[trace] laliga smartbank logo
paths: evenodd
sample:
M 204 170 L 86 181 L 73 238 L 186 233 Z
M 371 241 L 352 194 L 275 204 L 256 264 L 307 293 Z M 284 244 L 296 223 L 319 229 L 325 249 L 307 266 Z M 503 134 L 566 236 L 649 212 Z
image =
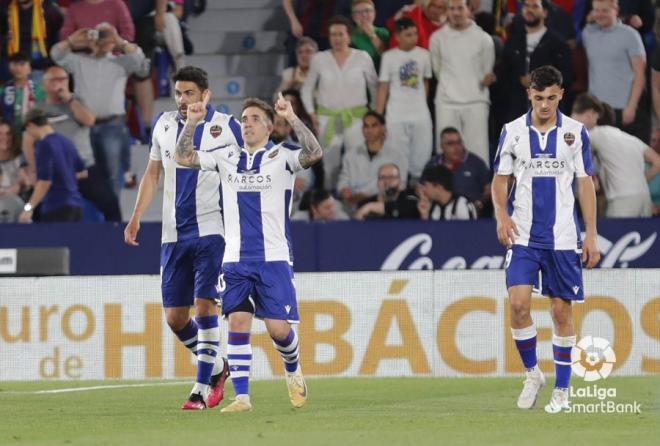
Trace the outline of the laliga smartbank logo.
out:
M 584 336 L 571 350 L 571 368 L 573 373 L 582 378 L 586 382 L 592 382 L 606 379 L 611 373 L 616 362 L 616 355 L 609 341 L 600 337 Z M 641 414 L 641 404 L 636 401 L 629 403 L 621 403 L 614 400 L 617 396 L 617 388 L 611 387 L 599 386 L 595 384 L 591 386 L 583 387 L 570 386 L 569 402 L 565 411 L 569 413 L 630 413 Z M 594 399 L 598 402 L 585 402 Z
M 605 339 L 597 337 L 587 336 L 582 338 L 578 344 L 572 348 L 571 355 L 571 367 L 574 374 L 581 377 L 587 382 L 596 381 L 607 378 L 610 374 L 616 361 L 616 356 L 609 342 Z

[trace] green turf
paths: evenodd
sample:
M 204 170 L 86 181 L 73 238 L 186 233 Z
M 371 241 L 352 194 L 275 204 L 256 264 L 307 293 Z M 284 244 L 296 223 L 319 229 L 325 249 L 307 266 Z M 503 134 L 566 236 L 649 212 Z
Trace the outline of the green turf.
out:
M 325 445 L 391 446 L 450 445 L 618 445 L 635 446 L 660 444 L 660 376 L 640 378 L 610 378 L 601 385 L 617 388 L 617 402 L 640 402 L 642 414 L 545 414 L 542 408 L 549 398 L 550 389 L 545 388 L 535 410 L 521 411 L 515 408 L 515 399 L 521 387 L 521 380 L 508 378 L 424 379 L 309 379 L 309 401 L 304 408 L 295 410 L 290 407 L 283 381 L 252 382 L 253 413 L 222 414 L 216 409 L 200 412 L 182 412 L 179 407 L 191 384 L 155 387 L 110 389 L 58 394 L 40 394 L 28 393 L 38 390 L 99 385 L 126 384 L 130 382 L 72 382 L 0 383 L 0 445 L 155 445 L 162 446 L 280 445 L 294 446 Z

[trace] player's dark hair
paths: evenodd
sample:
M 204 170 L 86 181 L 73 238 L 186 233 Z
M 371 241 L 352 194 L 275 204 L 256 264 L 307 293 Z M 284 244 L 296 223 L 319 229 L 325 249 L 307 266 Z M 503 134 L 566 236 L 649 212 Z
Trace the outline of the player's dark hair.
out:
M 334 25 L 342 25 L 346 27 L 348 35 L 350 36 L 353 30 L 353 25 L 351 21 L 347 18 L 343 16 L 334 16 L 328 20 L 328 24 L 327 27 L 328 33 L 330 32 L 330 28 Z
M 425 168 L 420 179 L 420 183 L 429 183 L 435 185 L 439 185 L 448 191 L 453 191 L 453 179 L 452 172 L 448 168 L 443 165 L 438 165 L 436 164 Z
M 195 83 L 200 90 L 203 91 L 208 89 L 208 75 L 206 71 L 198 67 L 189 65 L 183 67 L 176 71 L 172 77 L 173 82 L 182 81 L 187 82 L 191 82 Z
M 416 24 L 411 18 L 407 17 L 403 17 L 395 21 L 395 33 L 399 33 L 407 29 L 412 28 L 417 28 Z
M 546 65 L 537 68 L 531 72 L 531 77 L 530 88 L 538 91 L 542 91 L 554 85 L 562 86 L 563 80 L 561 72 L 556 68 L 550 65 Z
M 440 135 L 440 139 L 442 139 L 445 135 L 450 134 L 460 134 L 459 130 L 454 127 L 450 126 L 443 128 Z
M 365 114 L 362 119 L 364 124 L 367 117 L 372 117 L 379 121 L 380 125 L 386 125 L 386 121 L 385 116 L 375 111 L 371 110 L 366 113 Z
M 252 97 L 246 99 L 243 103 L 241 114 L 249 107 L 255 107 L 263 110 L 272 124 L 274 120 L 275 113 L 273 109 L 269 104 L 262 100 L 257 98 Z
M 589 93 L 583 93 L 577 96 L 573 104 L 572 111 L 574 113 L 580 114 L 585 112 L 589 110 L 594 110 L 600 117 L 603 113 L 603 104 L 596 97 Z

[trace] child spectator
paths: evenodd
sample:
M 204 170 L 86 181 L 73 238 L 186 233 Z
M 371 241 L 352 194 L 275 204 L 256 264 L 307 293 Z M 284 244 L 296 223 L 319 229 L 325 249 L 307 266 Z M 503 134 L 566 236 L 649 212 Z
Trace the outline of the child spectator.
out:
M 376 105 L 376 110 L 380 113 L 385 113 L 387 118 L 388 137 L 408 161 L 411 178 L 415 181 L 420 177 L 425 164 L 431 156 L 432 148 L 432 122 L 427 103 L 429 80 L 432 76 L 431 61 L 429 51 L 417 46 L 418 35 L 415 23 L 409 18 L 402 18 L 396 22 L 395 29 L 399 46 L 385 52 L 382 59 Z

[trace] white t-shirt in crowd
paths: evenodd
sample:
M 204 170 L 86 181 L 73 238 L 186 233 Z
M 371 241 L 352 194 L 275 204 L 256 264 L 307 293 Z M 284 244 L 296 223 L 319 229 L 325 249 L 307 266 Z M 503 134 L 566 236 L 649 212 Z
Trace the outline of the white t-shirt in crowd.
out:
M 424 79 L 429 79 L 433 76 L 429 51 L 418 46 L 409 51 L 404 51 L 398 48 L 394 48 L 385 52 L 382 56 L 379 80 L 383 82 L 389 82 L 389 97 L 386 110 L 386 117 L 389 122 L 414 121 L 430 118 L 430 114 L 426 100 L 426 92 L 424 86 Z
M 650 194 L 648 185 L 645 178 L 644 169 L 644 152 L 648 147 L 643 141 L 613 126 L 598 126 L 589 130 L 589 134 L 593 153 L 598 159 L 600 164 L 599 175 L 607 199 L 642 194 Z

